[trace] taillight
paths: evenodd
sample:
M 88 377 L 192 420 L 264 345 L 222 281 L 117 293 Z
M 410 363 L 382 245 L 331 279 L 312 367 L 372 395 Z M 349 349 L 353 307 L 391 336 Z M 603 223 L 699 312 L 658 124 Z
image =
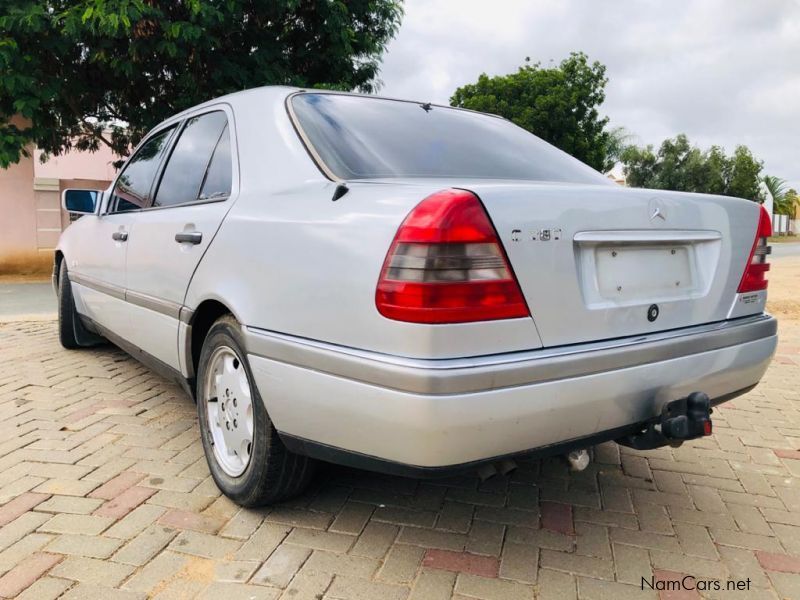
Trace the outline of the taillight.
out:
M 453 323 L 527 317 L 529 312 L 519 286 L 495 231 L 482 205 L 475 195 L 465 190 L 451 189 L 438 192 L 426 198 L 412 210 L 400 227 L 385 260 L 376 292 L 376 306 L 381 314 L 390 319 L 420 323 Z
M 768 244 L 768 237 L 772 235 L 772 224 L 768 213 L 762 204 L 760 211 L 759 222 L 755 240 L 741 281 L 738 289 L 738 293 L 752 292 L 766 289 L 768 284 L 766 273 L 770 268 L 768 261 L 768 256 L 771 252 L 771 248 Z

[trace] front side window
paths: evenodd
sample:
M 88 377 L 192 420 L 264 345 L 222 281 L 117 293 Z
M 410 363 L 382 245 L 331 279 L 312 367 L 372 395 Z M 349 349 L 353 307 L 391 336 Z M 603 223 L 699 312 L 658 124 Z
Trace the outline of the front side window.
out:
M 344 179 L 440 177 L 449 178 L 479 178 L 607 184 L 607 179 L 594 170 L 507 120 L 465 110 L 371 97 L 328 93 L 299 93 L 290 98 L 295 118 L 324 165 L 338 177 Z
M 118 178 L 112 194 L 109 206 L 109 212 L 124 212 L 149 207 L 151 198 L 150 193 L 156 174 L 164 153 L 169 145 L 169 140 L 176 127 L 171 127 L 155 135 L 146 142 L 129 160 Z
M 224 112 L 217 111 L 190 118 L 181 132 L 167 163 L 156 194 L 153 206 L 160 207 L 187 203 L 199 200 L 204 193 L 204 182 L 208 182 L 208 175 L 213 167 L 214 172 L 227 170 L 227 187 L 225 197 L 230 193 L 231 166 L 229 152 L 226 165 L 216 164 L 212 159 L 220 151 L 214 152 L 221 143 L 221 139 L 228 136 L 227 119 Z M 219 189 L 214 189 L 215 197 L 222 197 Z M 218 180 L 222 176 L 216 172 L 215 176 Z

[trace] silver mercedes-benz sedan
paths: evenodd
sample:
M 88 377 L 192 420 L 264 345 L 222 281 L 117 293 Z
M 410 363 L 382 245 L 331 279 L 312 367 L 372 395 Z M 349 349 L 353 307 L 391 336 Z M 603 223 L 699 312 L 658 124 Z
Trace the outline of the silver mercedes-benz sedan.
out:
M 82 216 L 64 232 L 55 256 L 54 280 L 59 294 L 60 340 L 67 349 L 110 341 L 181 384 L 197 401 L 201 437 L 211 472 L 221 491 L 243 506 L 263 505 L 301 492 L 318 459 L 401 475 L 427 476 L 479 469 L 483 475 L 513 467 L 515 455 L 569 454 L 578 469 L 590 446 L 609 439 L 642 450 L 712 434 L 711 407 L 752 389 L 763 375 L 776 348 L 776 320 L 765 313 L 770 220 L 758 203 L 728 197 L 623 188 L 503 118 L 439 105 L 335 92 L 267 87 L 229 95 L 183 112 L 159 125 L 143 140 L 107 191 L 66 190 L 63 199 L 66 210 Z

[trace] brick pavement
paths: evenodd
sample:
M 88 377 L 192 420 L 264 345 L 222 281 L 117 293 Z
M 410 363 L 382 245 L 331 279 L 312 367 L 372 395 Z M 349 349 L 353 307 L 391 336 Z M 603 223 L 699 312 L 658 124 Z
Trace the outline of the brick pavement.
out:
M 0 324 L 0 598 L 243 598 L 434 599 L 450 597 L 492 599 L 541 598 L 655 598 L 659 593 L 640 589 L 641 577 L 667 583 L 688 574 L 700 579 L 751 580 L 751 591 L 662 593 L 661 598 L 800 598 L 800 321 L 784 321 L 779 353 L 762 385 L 715 413 L 715 436 L 677 448 L 638 453 L 607 444 L 596 448 L 596 461 L 583 473 L 571 475 L 559 460 L 522 461 L 516 473 L 481 483 L 474 477 L 422 482 L 335 467 L 323 468 L 312 489 L 300 499 L 268 510 L 242 510 L 220 495 L 209 475 L 198 437 L 194 405 L 176 388 L 112 347 L 73 352 L 60 349 L 52 321 Z

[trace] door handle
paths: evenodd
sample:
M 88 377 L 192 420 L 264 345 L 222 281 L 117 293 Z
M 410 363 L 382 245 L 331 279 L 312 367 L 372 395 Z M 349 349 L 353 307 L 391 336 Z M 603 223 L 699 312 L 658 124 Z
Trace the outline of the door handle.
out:
M 180 232 L 175 235 L 175 242 L 181 243 L 200 244 L 202 241 L 202 233 L 194 231 L 195 232 Z
M 115 241 L 123 242 L 127 241 L 128 237 L 128 233 L 123 231 L 117 231 L 112 234 L 112 239 Z

